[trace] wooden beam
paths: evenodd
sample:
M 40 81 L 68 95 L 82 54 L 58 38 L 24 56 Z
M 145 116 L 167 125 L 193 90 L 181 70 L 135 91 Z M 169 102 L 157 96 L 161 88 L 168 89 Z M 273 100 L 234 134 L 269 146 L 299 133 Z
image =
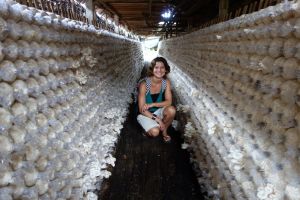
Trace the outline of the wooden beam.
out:
M 101 0 L 101 2 L 108 3 L 147 3 L 148 5 L 149 1 L 147 0 L 142 1 L 140 0 Z M 165 3 L 161 1 L 163 0 L 153 0 L 153 3 Z
M 111 13 L 112 16 L 110 17 L 114 18 L 114 15 L 117 15 L 119 18 L 119 23 L 122 24 L 126 25 L 129 28 L 127 29 L 132 29 L 132 27 L 130 27 L 130 25 L 124 20 L 123 20 L 121 15 L 107 4 L 103 2 L 101 1 L 103 0 L 99 0 L 97 1 L 103 9 Z
M 129 20 L 136 21 L 140 20 L 143 21 L 145 19 L 143 15 L 122 15 L 122 19 L 125 20 L 131 21 Z M 156 20 L 158 21 L 162 18 L 159 16 L 152 16 L 147 19 L 151 21 L 155 21 L 153 20 L 157 21 Z
M 96 1 L 100 4 L 100 8 L 101 6 L 104 10 L 108 11 L 112 18 L 114 15 L 118 15 L 119 16 L 116 11 L 112 9 L 109 5 L 101 1 Z
M 106 3 L 114 6 L 122 6 L 126 7 L 139 6 L 147 6 L 149 5 L 149 1 L 147 2 L 125 2 L 127 3 L 121 2 L 114 2 L 108 3 L 108 2 Z M 169 4 L 162 2 L 153 2 L 153 0 L 152 0 L 151 4 L 154 6 L 155 6 L 161 7 Z
M 167 27 L 155 26 L 150 27 L 148 26 L 138 26 L 134 28 L 135 32 L 137 30 L 147 30 L 151 29 L 149 30 L 153 29 L 157 29 L 162 28 L 160 29 L 164 29 Z M 179 27 L 181 26 L 177 27 L 178 30 L 182 30 L 185 28 L 183 27 Z M 172 26 L 172 28 L 177 28 L 175 27 L 177 26 Z M 171 28 L 170 26 L 169 28 Z

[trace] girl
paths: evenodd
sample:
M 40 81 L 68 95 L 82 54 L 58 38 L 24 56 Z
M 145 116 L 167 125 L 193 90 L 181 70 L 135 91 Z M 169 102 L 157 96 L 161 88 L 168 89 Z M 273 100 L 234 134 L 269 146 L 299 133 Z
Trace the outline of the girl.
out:
M 151 63 L 146 81 L 142 82 L 139 87 L 138 104 L 140 114 L 137 116 L 137 120 L 147 133 L 147 135 L 153 137 L 157 137 L 161 131 L 164 142 L 171 142 L 171 137 L 167 134 L 167 129 L 171 124 L 175 116 L 176 110 L 172 105 L 172 100 L 171 85 L 169 81 L 166 76 L 170 71 L 170 67 L 167 62 L 163 57 L 156 57 Z

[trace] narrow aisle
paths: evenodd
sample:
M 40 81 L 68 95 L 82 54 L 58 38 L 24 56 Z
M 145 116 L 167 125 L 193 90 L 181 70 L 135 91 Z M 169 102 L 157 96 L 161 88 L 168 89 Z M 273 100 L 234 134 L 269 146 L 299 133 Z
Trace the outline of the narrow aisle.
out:
M 100 200 L 155 200 L 195 200 L 203 199 L 201 195 L 200 188 L 189 161 L 189 155 L 187 151 L 181 149 L 181 142 L 180 133 L 175 131 L 174 128 L 170 128 L 169 132 L 172 137 L 172 142 L 169 144 L 164 144 L 161 137 L 153 138 L 148 138 L 142 135 L 143 130 L 138 124 L 134 118 L 133 109 L 131 105 L 131 111 L 124 125 L 117 147 L 115 156 L 117 160 L 111 177 L 103 182 L 99 196 Z

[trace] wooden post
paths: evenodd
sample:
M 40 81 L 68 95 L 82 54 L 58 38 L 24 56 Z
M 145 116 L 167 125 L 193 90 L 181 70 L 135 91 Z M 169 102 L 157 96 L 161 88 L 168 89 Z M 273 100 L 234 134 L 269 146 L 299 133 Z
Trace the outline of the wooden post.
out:
M 94 7 L 93 0 L 87 0 L 85 3 L 86 10 L 85 15 L 85 16 L 88 20 L 90 24 L 91 23 L 93 19 Z
M 48 11 L 54 13 L 53 7 L 53 3 L 48 1 L 46 2 Z
M 233 13 L 231 12 L 230 11 L 228 18 L 228 20 L 232 18 Z
M 69 7 L 68 2 L 66 2 L 66 3 L 62 8 L 64 13 L 64 17 L 69 18 L 68 11 L 69 10 L 68 5 Z
M 242 14 L 247 14 L 247 11 L 248 5 L 245 5 L 243 9 Z
M 256 0 L 253 4 L 253 7 L 252 12 L 258 11 L 257 10 L 257 2 Z
M 33 5 L 33 1 L 31 0 L 27 0 L 27 5 L 30 7 L 35 7 Z
M 46 9 L 47 11 L 46 7 L 45 3 L 46 5 L 45 1 L 42 0 L 40 1 L 41 9 L 45 11 Z
M 59 4 L 58 8 L 59 12 L 60 15 L 64 17 L 66 17 L 64 15 L 63 8 L 62 4 Z
M 69 10 L 70 18 L 75 20 L 75 16 L 73 10 L 73 4 L 71 4 L 71 6 Z
M 108 30 L 107 15 L 107 14 L 105 14 L 105 30 Z
M 259 4 L 258 9 L 259 10 L 263 8 L 264 2 L 266 0 L 260 0 Z
M 269 6 L 270 1 L 269 0 L 265 0 L 264 7 L 262 8 L 265 8 Z
M 77 16 L 76 15 L 75 5 L 73 3 L 71 11 L 72 19 L 76 20 Z
M 222 22 L 227 20 L 228 16 L 228 13 L 226 13 L 222 18 L 221 20 Z
M 237 9 L 235 13 L 235 17 L 236 17 L 240 16 L 241 8 L 240 8 L 238 9 Z
M 251 3 L 249 7 L 248 13 L 252 13 L 253 11 L 253 3 Z
M 72 19 L 72 17 L 71 13 L 72 9 L 71 10 L 72 6 L 72 2 L 69 0 L 68 0 L 66 10 L 67 17 L 70 19 Z
M 35 0 L 36 4 L 36 8 L 40 9 L 41 10 L 42 10 L 42 6 L 41 1 L 37 0 Z
M 32 0 L 32 6 L 36 8 L 37 8 L 37 5 L 35 0 Z
M 223 16 L 227 14 L 228 12 L 229 4 L 229 0 L 220 0 L 219 3 L 219 16 Z

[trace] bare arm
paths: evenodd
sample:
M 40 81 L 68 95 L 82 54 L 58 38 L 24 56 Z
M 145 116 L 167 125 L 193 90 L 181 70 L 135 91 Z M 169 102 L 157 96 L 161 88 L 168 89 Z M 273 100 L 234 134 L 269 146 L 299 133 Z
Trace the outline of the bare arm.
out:
M 152 113 L 148 111 L 148 106 L 147 106 L 145 97 L 146 95 L 146 83 L 144 82 L 142 82 L 139 87 L 138 103 L 139 111 L 141 114 L 147 117 L 152 118 L 153 114 Z

